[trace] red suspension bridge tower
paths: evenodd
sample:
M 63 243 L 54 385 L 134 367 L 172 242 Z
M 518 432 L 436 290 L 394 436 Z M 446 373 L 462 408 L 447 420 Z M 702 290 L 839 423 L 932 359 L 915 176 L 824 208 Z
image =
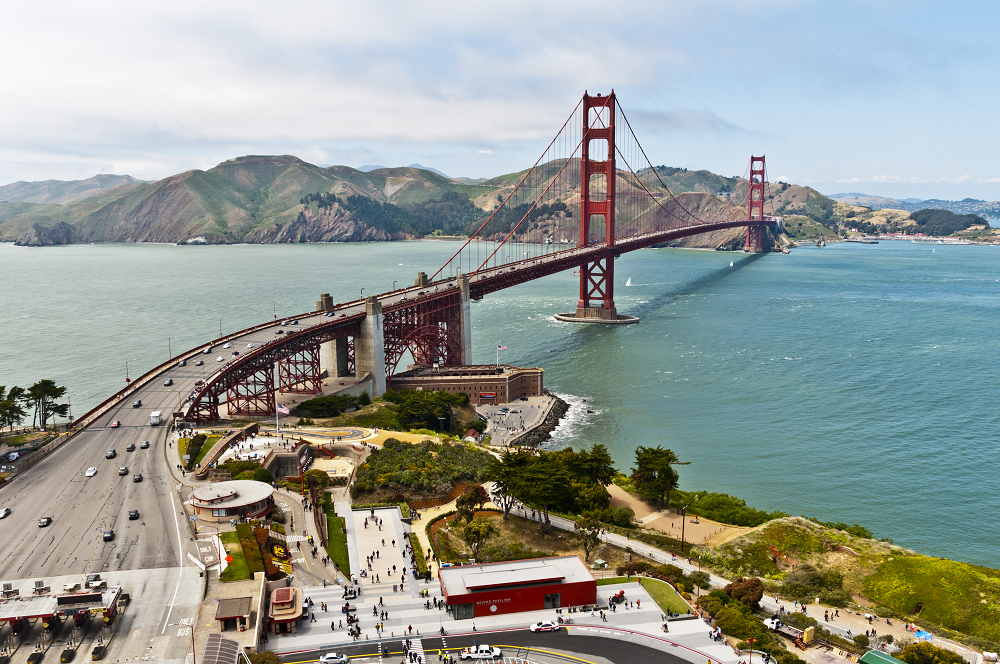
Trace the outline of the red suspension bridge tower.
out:
M 756 220 L 757 225 L 747 225 L 747 233 L 745 251 L 753 253 L 763 252 L 765 249 L 763 245 L 763 226 L 760 222 L 764 220 L 765 178 L 765 156 L 751 156 L 749 184 L 748 207 L 748 221 L 752 222 Z

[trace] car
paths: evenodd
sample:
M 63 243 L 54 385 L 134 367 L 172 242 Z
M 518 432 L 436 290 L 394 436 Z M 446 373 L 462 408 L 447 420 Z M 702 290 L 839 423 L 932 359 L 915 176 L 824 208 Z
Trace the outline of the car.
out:
M 6 517 L 10 515 L 12 510 L 8 507 L 3 507 L 5 508 L 0 509 L 0 519 L 6 518 Z
M 38 526 L 41 527 L 46 527 L 52 523 L 53 519 L 54 518 L 46 516 L 48 517 L 43 517 L 39 519 Z
M 20 457 L 20 453 L 15 451 L 16 452 L 10 452 L 7 457 L 9 461 L 15 461 Z
M 247 348 L 248 349 L 253 349 L 255 346 L 255 344 L 253 343 L 248 343 Z
M 210 346 L 203 349 L 202 353 L 204 354 L 208 354 L 211 352 L 212 348 Z
M 173 384 L 173 380 L 170 378 L 169 378 L 165 380 L 163 384 L 165 386 L 172 386 Z
M 123 466 L 118 469 L 118 472 L 119 476 L 123 476 L 128 474 L 128 468 L 124 466 Z
M 282 327 L 283 326 L 286 326 L 290 323 L 286 320 L 285 320 L 281 322 Z
M 110 424 L 110 428 L 119 428 L 121 424 L 122 423 L 118 420 L 113 420 Z
M 319 658 L 319 664 L 346 664 L 349 660 L 348 654 L 328 653 Z
M 342 313 L 338 316 L 341 318 L 346 317 L 346 314 Z
M 139 518 L 139 514 L 138 510 L 130 510 L 128 514 L 129 521 L 130 520 L 138 520 Z
M 530 631 L 535 632 L 556 631 L 561 627 L 556 623 L 551 621 L 539 621 L 529 626 Z
M 133 475 L 133 482 L 137 483 L 142 481 L 143 477 L 141 473 L 137 473 Z
M 276 334 L 280 334 L 279 335 L 284 333 L 284 330 L 280 329 L 279 328 L 276 332 Z
M 225 349 L 227 349 L 231 348 L 232 343 L 228 342 L 223 345 L 224 350 Z
M 239 356 L 239 352 L 234 350 L 232 353 L 233 356 Z
M 95 467 L 91 467 L 86 470 L 85 475 L 87 478 L 94 477 L 97 473 L 97 468 Z
M 84 587 L 88 589 L 94 587 L 102 585 L 101 575 L 98 573 L 91 573 L 86 576 L 85 580 Z
M 203 379 L 199 379 L 195 381 L 195 386 L 200 386 L 204 384 L 204 380 Z
M 136 448 L 135 444 L 130 442 L 126 445 L 125 450 L 128 452 L 133 452 Z
M 782 624 L 780 620 L 776 617 L 772 617 L 764 620 L 764 627 L 772 631 L 776 631 Z
M 147 440 L 145 440 L 140 443 L 139 447 L 142 449 L 148 449 L 150 446 L 150 442 Z
M 132 406 L 133 408 L 137 408 L 142 406 L 142 402 L 141 399 L 138 399 L 133 402 Z
M 179 361 L 177 366 L 182 367 L 186 366 L 186 361 L 187 360 L 183 359 Z
M 476 646 L 463 648 L 460 655 L 460 659 L 464 660 L 481 659 L 498 659 L 502 657 L 502 651 L 498 648 L 485 645 Z
M 217 362 L 221 362 L 225 361 L 225 360 L 224 356 L 219 355 L 216 359 Z
M 298 320 L 296 319 L 292 319 L 289 324 L 292 325 L 298 325 Z
M 103 538 L 102 538 L 104 542 L 109 542 L 114 540 L 114 531 L 109 529 L 103 532 Z
M 108 449 L 106 453 L 106 459 L 115 459 L 117 454 L 115 449 Z
M 203 362 L 202 360 L 198 360 L 195 362 L 195 366 L 203 366 Z

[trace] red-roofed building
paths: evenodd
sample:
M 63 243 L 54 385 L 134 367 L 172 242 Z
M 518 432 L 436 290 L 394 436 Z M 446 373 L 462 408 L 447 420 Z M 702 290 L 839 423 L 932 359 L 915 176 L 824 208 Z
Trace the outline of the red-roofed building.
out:
M 578 556 L 564 556 L 456 567 L 444 567 L 439 570 L 439 579 L 448 611 L 457 619 L 592 604 L 596 603 L 596 579 Z

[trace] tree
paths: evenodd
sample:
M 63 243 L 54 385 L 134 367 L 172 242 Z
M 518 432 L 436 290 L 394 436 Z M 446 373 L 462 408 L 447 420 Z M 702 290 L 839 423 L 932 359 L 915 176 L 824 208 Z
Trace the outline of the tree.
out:
M 564 466 L 558 463 L 554 455 L 550 453 L 542 452 L 538 457 L 534 457 L 531 462 L 523 472 L 521 478 L 516 487 L 516 495 L 527 504 L 542 511 L 543 517 L 543 529 L 547 532 L 551 530 L 551 524 L 549 516 L 549 509 L 563 501 L 567 498 L 567 489 L 571 481 L 571 476 Z
M 261 467 L 253 470 L 253 480 L 264 483 L 271 484 L 275 481 L 272 473 L 265 468 Z
M 747 578 L 740 577 L 733 582 L 724 587 L 724 592 L 734 599 L 738 600 L 754 609 L 759 608 L 759 603 L 763 596 L 764 589 L 761 580 L 753 577 Z
M 13 386 L 7 392 L 5 386 L 0 386 L 0 428 L 7 425 L 11 430 L 14 425 L 20 423 L 26 415 L 25 403 L 26 395 L 24 388 Z
M 521 473 L 531 462 L 533 458 L 531 454 L 524 450 L 512 451 L 508 449 L 502 452 L 499 459 L 495 459 L 486 470 L 485 479 L 494 483 L 494 499 L 503 512 L 503 519 L 507 520 L 517 492 L 516 488 L 521 478 Z
M 479 550 L 484 543 L 489 539 L 494 536 L 497 532 L 491 523 L 485 519 L 478 517 L 467 524 L 463 530 L 462 538 L 470 547 L 474 558 L 478 559 Z
M 58 386 L 51 379 L 42 379 L 27 389 L 27 398 L 35 407 L 33 421 L 34 426 L 36 422 L 44 429 L 49 418 L 54 415 L 67 416 L 69 404 L 57 404 L 56 400 L 65 395 L 67 388 Z
M 633 471 L 632 478 L 642 494 L 648 498 L 656 500 L 659 510 L 666 496 L 666 507 L 670 506 L 670 491 L 677 486 L 678 476 L 672 465 L 687 465 L 691 462 L 681 462 L 672 450 L 659 447 L 651 448 L 640 446 L 635 450 L 636 467 Z
M 470 523 L 474 518 L 475 510 L 482 507 L 487 501 L 488 497 L 485 490 L 482 486 L 471 486 L 457 499 L 456 503 L 457 513 L 456 518 L 463 519 Z
M 591 518 L 583 518 L 576 521 L 574 525 L 574 537 L 579 544 L 584 548 L 585 554 L 585 562 L 589 562 L 589 556 L 592 550 L 599 546 L 600 542 L 599 536 L 601 528 L 601 523 Z
M 578 467 L 581 475 L 587 477 L 592 482 L 607 486 L 612 483 L 617 473 L 612 458 L 605 445 L 601 444 L 594 444 L 590 450 L 581 450 L 578 454 Z
M 960 655 L 951 651 L 943 649 L 926 642 L 919 642 L 905 646 L 897 658 L 909 664 L 963 664 L 964 660 Z

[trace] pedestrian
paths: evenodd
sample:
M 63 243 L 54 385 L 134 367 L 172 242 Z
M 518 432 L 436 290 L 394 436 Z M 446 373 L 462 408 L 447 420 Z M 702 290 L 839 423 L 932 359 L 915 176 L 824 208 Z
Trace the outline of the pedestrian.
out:
M 412 625 L 409 625 L 408 628 L 408 633 L 411 633 L 412 635 Z

